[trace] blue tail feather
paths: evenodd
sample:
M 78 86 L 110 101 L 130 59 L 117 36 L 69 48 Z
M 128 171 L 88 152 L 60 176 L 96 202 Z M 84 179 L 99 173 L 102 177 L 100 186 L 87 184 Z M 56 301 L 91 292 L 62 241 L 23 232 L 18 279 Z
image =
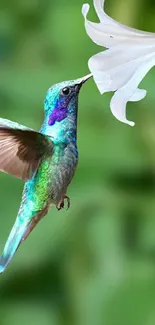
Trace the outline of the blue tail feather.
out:
M 24 223 L 21 226 L 21 223 L 18 217 L 17 217 L 16 221 L 13 227 L 6 243 L 4 248 L 2 256 L 0 258 L 0 273 L 1 273 L 5 270 L 7 266 L 11 261 L 16 251 L 22 240 L 25 236 L 25 232 L 26 234 L 30 225 L 30 222 Z

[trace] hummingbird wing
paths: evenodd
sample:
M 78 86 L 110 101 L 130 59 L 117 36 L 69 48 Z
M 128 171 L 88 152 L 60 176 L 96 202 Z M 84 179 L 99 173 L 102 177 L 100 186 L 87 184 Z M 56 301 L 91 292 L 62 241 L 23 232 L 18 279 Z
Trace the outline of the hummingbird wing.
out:
M 36 171 L 44 155 L 49 152 L 50 147 L 50 153 L 52 156 L 53 146 L 52 141 L 49 141 L 49 138 L 42 134 L 19 124 L 5 119 L 0 119 L 0 170 L 6 173 L 12 174 L 12 175 L 25 181 L 26 180 L 31 178 L 33 173 Z

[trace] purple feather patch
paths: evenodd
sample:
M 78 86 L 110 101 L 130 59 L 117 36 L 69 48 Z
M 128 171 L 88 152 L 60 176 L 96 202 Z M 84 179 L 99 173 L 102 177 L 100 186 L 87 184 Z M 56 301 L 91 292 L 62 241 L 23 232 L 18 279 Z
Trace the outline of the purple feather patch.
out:
M 67 117 L 67 108 L 66 108 L 59 110 L 58 108 L 54 108 L 54 109 L 49 117 L 49 119 L 48 124 L 50 125 L 54 125 L 56 121 L 59 122 L 60 122 Z

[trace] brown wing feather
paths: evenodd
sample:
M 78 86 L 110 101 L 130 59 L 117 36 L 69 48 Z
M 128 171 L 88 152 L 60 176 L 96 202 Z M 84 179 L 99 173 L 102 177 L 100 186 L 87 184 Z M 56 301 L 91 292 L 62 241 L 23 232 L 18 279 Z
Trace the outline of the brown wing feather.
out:
M 30 130 L 26 130 L 14 129 L 7 127 L 0 127 L 0 170 L 7 173 L 11 174 L 16 177 L 21 179 L 26 180 L 32 177 L 32 173 L 38 168 L 41 159 L 46 152 L 48 153 L 48 149 L 50 146 L 52 150 L 52 143 L 46 136 L 45 136 L 37 132 Z M 52 155 L 52 151 L 51 149 L 51 153 Z

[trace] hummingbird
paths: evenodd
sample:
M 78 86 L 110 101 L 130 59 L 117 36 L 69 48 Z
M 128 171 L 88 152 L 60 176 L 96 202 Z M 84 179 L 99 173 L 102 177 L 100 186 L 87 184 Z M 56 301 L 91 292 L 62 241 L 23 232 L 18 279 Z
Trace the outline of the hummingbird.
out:
M 51 206 L 55 205 L 58 210 L 62 210 L 66 199 L 68 209 L 70 206 L 70 200 L 67 194 L 67 189 L 74 175 L 78 161 L 77 134 L 78 98 L 79 92 L 82 86 L 88 79 L 92 77 L 92 73 L 86 76 L 75 80 L 62 82 L 54 85 L 48 89 L 44 102 L 44 121 L 39 132 L 6 119 L 0 118 L 0 170 L 25 181 L 21 204 L 15 222 L 5 245 L 0 261 L 0 273 L 3 272 L 11 261 L 16 251 L 21 244 L 29 235 L 38 222 L 47 214 Z

